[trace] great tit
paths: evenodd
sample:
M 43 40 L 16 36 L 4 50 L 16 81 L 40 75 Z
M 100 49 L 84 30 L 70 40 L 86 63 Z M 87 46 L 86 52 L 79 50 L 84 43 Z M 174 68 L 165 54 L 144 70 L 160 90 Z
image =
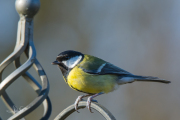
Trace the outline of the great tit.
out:
M 78 112 L 77 110 L 78 104 L 84 97 L 88 97 L 87 102 L 87 108 L 88 108 L 90 112 L 92 112 L 90 106 L 92 101 L 93 102 L 98 102 L 92 98 L 102 94 L 111 92 L 113 91 L 120 85 L 128 83 L 131 83 L 135 81 L 159 82 L 164 83 L 170 83 L 170 81 L 158 78 L 158 77 L 134 75 L 114 65 L 99 58 L 79 52 L 71 50 L 69 50 L 61 53 L 57 56 L 56 60 L 51 64 L 56 65 L 58 65 L 63 75 L 65 81 L 71 88 L 80 92 L 87 93 L 87 95 L 79 95 L 74 104 L 75 106 L 75 110 Z

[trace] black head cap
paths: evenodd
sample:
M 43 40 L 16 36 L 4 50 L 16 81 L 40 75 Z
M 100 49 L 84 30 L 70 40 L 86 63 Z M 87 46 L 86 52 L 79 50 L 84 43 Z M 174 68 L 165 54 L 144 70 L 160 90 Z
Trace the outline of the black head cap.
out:
M 57 56 L 56 61 L 55 61 L 51 64 L 56 64 L 61 63 L 61 62 L 69 59 L 76 56 L 80 56 L 80 54 L 83 58 L 84 55 L 80 52 L 75 51 L 71 50 L 66 50 L 68 51 L 65 51 L 61 53 Z
M 67 60 L 73 57 L 82 55 L 83 57 L 83 54 L 79 52 L 71 50 L 67 50 L 69 51 L 65 51 L 61 53 L 57 56 L 56 60 L 60 62 L 60 61 Z

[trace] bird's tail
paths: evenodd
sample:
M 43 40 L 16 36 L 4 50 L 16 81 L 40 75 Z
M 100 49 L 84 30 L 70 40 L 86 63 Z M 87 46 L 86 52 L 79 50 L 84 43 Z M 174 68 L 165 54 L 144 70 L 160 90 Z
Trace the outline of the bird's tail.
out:
M 136 81 L 152 82 L 156 82 L 167 83 L 165 84 L 172 83 L 170 81 L 163 79 L 157 78 L 159 77 L 145 76 L 138 76 L 134 75 L 133 77 L 135 80 Z

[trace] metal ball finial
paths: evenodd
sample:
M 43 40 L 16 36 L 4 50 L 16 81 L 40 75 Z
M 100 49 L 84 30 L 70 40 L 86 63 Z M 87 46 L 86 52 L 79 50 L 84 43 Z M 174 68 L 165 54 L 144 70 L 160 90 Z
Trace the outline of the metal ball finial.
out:
M 32 18 L 38 11 L 40 7 L 40 0 L 16 0 L 15 5 L 17 11 L 20 15 L 24 15 L 28 17 L 31 17 Z

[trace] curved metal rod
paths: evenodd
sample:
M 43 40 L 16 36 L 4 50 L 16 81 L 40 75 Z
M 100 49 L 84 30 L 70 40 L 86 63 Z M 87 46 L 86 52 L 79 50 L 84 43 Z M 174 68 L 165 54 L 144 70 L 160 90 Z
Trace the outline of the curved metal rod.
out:
M 49 90 L 49 85 L 46 74 L 45 73 L 43 69 L 35 57 L 33 60 L 35 69 L 37 70 L 41 79 L 42 83 L 42 88 L 40 94 L 39 92 L 39 96 L 28 105 L 26 107 L 19 111 L 15 114 L 8 119 L 10 120 L 15 119 L 19 119 L 23 117 L 31 112 L 39 106 L 44 100 L 45 98 L 46 100 Z M 30 55 L 35 52 L 35 48 L 33 42 L 34 41 L 29 41 L 30 48 L 29 51 L 30 59 L 32 56 Z M 47 105 L 46 107 L 48 107 Z
M 11 63 L 15 60 L 14 59 L 18 58 L 24 51 L 26 49 L 28 42 L 27 38 L 26 40 L 25 38 L 25 34 L 27 34 L 27 31 L 28 27 L 27 29 L 26 24 L 29 24 L 24 20 L 25 21 L 20 20 L 19 23 L 19 25 L 23 25 L 22 26 L 21 28 L 23 33 L 21 33 L 21 39 L 19 36 L 18 41 L 21 41 L 19 45 L 16 49 L 16 50 L 13 51 L 5 60 L 1 62 L 0 67 L 0 74 L 2 75 L 3 70 Z M 2 81 L 1 78 L 2 79 L 0 76 L 0 82 Z M 19 32 L 18 34 L 20 34 Z
M 17 69 L 2 81 L 0 85 L 0 94 L 2 94 L 1 96 L 3 100 L 6 104 L 13 114 L 16 114 L 14 113 L 18 111 L 17 110 L 13 110 L 17 108 L 13 106 L 15 106 L 13 102 L 11 100 L 7 94 L 6 92 L 5 94 L 5 89 L 13 82 L 15 82 L 13 81 L 21 75 L 19 74 L 21 74 L 26 71 L 32 66 L 34 58 L 35 58 L 35 53 L 32 52 L 32 47 L 31 49 L 31 53 L 30 51 L 31 56 L 28 60 L 28 61 L 25 62 L 22 66 Z
M 15 112 L 18 111 L 14 104 L 11 100 L 7 94 L 7 93 L 4 92 L 2 95 L 2 98 L 6 105 L 8 107 L 12 114 L 13 114 L 17 113 Z M 19 119 L 22 120 L 26 120 L 23 118 Z M 10 107 L 13 106 L 12 108 Z
M 35 69 L 38 71 L 39 75 L 40 77 L 41 75 L 42 85 L 42 92 L 46 92 L 47 96 L 48 95 L 49 89 L 49 83 L 46 75 L 45 72 L 40 64 L 37 59 L 36 59 L 34 67 L 38 67 Z M 47 120 L 50 116 L 52 109 L 51 103 L 49 97 L 48 96 L 44 98 L 47 98 L 43 101 L 44 111 L 43 118 L 42 116 L 41 120 Z M 39 93 L 39 95 L 42 94 L 46 94 L 44 93 Z M 47 84 L 44 84 L 42 83 L 46 83 Z
M 38 95 L 40 92 L 42 87 L 41 86 L 36 80 L 37 79 L 34 79 L 32 75 L 27 72 L 24 72 L 26 73 L 21 75 L 25 78 L 25 79 L 31 86 L 36 92 Z M 52 108 L 51 103 L 49 97 L 47 97 L 43 102 L 44 112 L 43 117 L 40 119 L 46 118 L 46 119 L 50 117 L 51 112 Z M 14 62 L 16 68 L 20 67 L 21 65 L 19 56 Z M 29 57 L 28 53 L 28 49 L 26 49 L 25 52 L 26 56 Z M 20 42 L 18 41 L 17 41 L 15 49 L 17 48 Z M 35 48 L 34 46 L 34 51 L 36 51 Z M 19 38 L 18 36 L 17 40 Z M 33 42 L 31 39 L 32 43 L 33 43 Z
M 30 54 L 29 52 L 30 56 L 30 57 L 24 64 L 14 71 L 1 82 L 0 87 L 0 95 L 3 93 L 6 88 L 20 76 L 22 76 L 20 75 L 26 72 L 24 71 L 26 71 L 32 66 L 33 62 L 35 59 L 35 53 L 31 51 L 33 51 L 33 46 L 30 46 Z
M 91 108 L 95 109 L 97 111 L 107 120 L 116 120 L 114 116 L 113 116 L 109 110 L 108 110 L 103 106 L 97 103 L 91 103 Z M 65 119 L 74 112 L 75 112 L 74 105 L 75 104 L 71 105 L 65 109 L 57 116 L 56 117 L 54 120 L 63 120 Z M 78 109 L 81 109 L 86 107 L 87 102 L 85 101 L 81 101 L 78 105 Z
M 28 43 L 28 41 L 29 40 L 25 39 L 25 34 L 27 34 L 27 30 L 28 30 L 26 26 L 26 24 L 29 24 L 24 20 L 25 21 L 20 20 L 18 24 L 18 29 L 22 29 L 21 33 L 19 32 L 18 31 L 18 36 L 20 36 L 22 37 L 18 37 L 17 42 L 18 40 L 19 46 L 16 47 L 16 50 L 12 51 L 14 52 L 10 54 L 0 65 L 0 83 L 2 80 L 2 75 L 3 71 L 13 60 L 14 59 L 15 59 L 21 55 L 25 49 Z M 2 100 L 3 100 L 10 111 L 14 114 L 16 113 L 14 112 L 18 110 L 14 110 L 15 109 L 17 108 L 13 106 L 15 106 L 14 104 L 8 96 L 6 92 L 4 91 L 1 96 Z
M 27 72 L 26 73 L 22 75 L 31 86 L 36 92 L 38 95 L 41 91 L 41 87 L 42 88 L 40 84 Z M 52 108 L 50 100 L 48 96 L 47 97 L 43 102 L 44 112 L 42 119 L 41 117 L 41 120 L 43 120 L 45 117 L 46 119 L 50 117 L 51 112 Z
M 32 75 L 31 77 L 31 74 L 27 72 L 26 72 L 23 74 L 22 75 L 24 78 L 31 86 L 36 92 L 38 94 L 40 93 L 42 88 L 40 84 L 36 81 Z M 41 120 L 49 118 L 51 113 L 52 109 L 51 103 L 49 98 L 47 95 L 47 98 L 43 101 L 44 113 L 42 118 L 41 119 Z M 14 62 L 16 68 L 19 68 L 17 67 L 21 66 L 20 60 L 18 57 Z M 28 50 L 25 51 L 27 58 L 28 56 Z
M 36 92 L 38 95 L 41 91 L 42 87 L 41 86 L 31 74 L 27 72 L 24 72 L 26 73 L 22 75 L 24 78 L 31 86 Z M 47 95 L 47 98 L 43 101 L 44 113 L 42 118 L 40 119 L 42 120 L 43 118 L 47 118 L 45 119 L 49 118 L 51 113 L 52 109 L 51 103 L 49 98 Z M 19 67 L 20 63 L 21 62 L 16 60 L 15 65 L 17 67 Z
M 38 95 L 40 92 L 42 87 L 41 86 L 34 78 L 32 75 L 27 72 L 26 73 L 22 75 L 31 86 L 36 92 Z M 52 107 L 51 104 L 49 97 L 47 95 L 47 98 L 43 101 L 44 113 L 42 118 L 40 119 L 45 118 L 46 118 L 46 119 L 50 117 Z M 20 64 L 20 61 L 16 61 L 15 64 L 16 67 L 20 66 L 17 64 Z

